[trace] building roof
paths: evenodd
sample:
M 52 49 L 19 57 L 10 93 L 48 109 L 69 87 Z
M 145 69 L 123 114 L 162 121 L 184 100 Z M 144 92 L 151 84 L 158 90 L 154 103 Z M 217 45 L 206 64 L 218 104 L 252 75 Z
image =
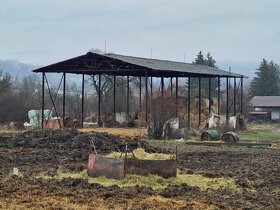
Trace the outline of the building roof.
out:
M 271 111 L 254 111 L 249 113 L 252 115 L 265 115 L 271 113 Z
M 280 96 L 254 96 L 251 100 L 251 105 L 254 107 L 280 107 Z
M 238 74 L 232 73 L 230 73 L 227 71 L 216 68 L 203 65 L 193 64 L 181 62 L 179 62 L 164 60 L 145 58 L 129 56 L 120 55 L 116 54 L 106 54 L 105 56 L 116 59 L 121 60 L 128 63 L 132 63 L 136 65 L 143 66 L 152 69 L 162 71 L 174 71 L 191 73 L 204 74 L 216 75 L 225 76 L 233 76 L 240 77 L 243 76 Z
M 67 73 L 86 74 L 109 74 L 119 76 L 125 76 L 123 75 L 132 76 L 146 76 L 144 75 L 160 77 L 162 76 L 167 77 L 185 77 L 189 76 L 196 77 L 200 76 L 203 77 L 238 77 L 240 78 L 245 76 L 239 74 L 233 73 L 220 69 L 212 67 L 187 63 L 164 60 L 137 57 L 127 56 L 109 53 L 103 55 L 91 52 L 88 52 L 87 54 L 47 66 L 34 70 L 33 72 L 53 72 L 59 73 L 63 72 Z

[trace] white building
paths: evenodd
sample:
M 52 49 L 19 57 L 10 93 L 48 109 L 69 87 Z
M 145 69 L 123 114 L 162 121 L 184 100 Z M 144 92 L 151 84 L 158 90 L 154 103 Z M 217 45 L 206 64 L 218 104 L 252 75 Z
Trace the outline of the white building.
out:
M 271 111 L 271 119 L 274 120 L 280 120 L 280 96 L 256 96 L 251 99 L 251 106 L 253 106 L 254 110 L 257 111 Z

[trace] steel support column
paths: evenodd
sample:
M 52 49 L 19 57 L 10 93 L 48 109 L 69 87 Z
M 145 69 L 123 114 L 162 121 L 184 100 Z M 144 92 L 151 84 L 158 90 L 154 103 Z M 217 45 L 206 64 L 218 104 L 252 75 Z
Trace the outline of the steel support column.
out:
M 176 118 L 178 115 L 178 76 L 176 76 L 176 86 L 175 93 L 176 101 L 175 99 L 176 107 Z
M 191 101 L 190 95 L 191 81 L 191 79 L 192 78 L 188 77 L 188 129 L 190 129 L 190 99 Z
M 116 75 L 114 75 L 113 78 L 113 114 L 115 120 L 116 106 Z
M 220 83 L 221 79 L 222 78 L 218 77 L 218 115 L 220 115 L 221 111 L 220 113 L 221 107 L 220 93 L 220 88 L 221 84 Z
M 172 76 L 170 79 L 170 84 L 171 82 L 170 87 L 170 95 L 172 96 L 173 87 L 172 80 Z
M 234 76 L 234 117 L 236 114 L 236 79 Z
M 200 128 L 201 120 L 201 77 L 199 77 L 199 125 L 198 125 Z
M 209 118 L 211 114 L 211 77 L 209 77 L 209 94 L 208 92 L 209 98 Z
M 41 127 L 43 130 L 44 126 L 44 122 L 43 124 L 44 116 L 44 90 L 45 76 L 45 72 L 42 72 L 42 102 L 41 106 L 42 104 L 41 110 L 42 108 L 41 119 Z
M 84 76 L 86 75 L 82 74 L 82 114 L 81 125 L 83 129 L 84 115 Z
M 151 100 L 153 97 L 153 77 L 151 77 Z
M 99 78 L 98 93 L 98 126 L 102 125 L 101 124 L 100 120 L 101 122 L 101 74 L 99 74 Z
M 64 124 L 65 114 L 65 102 L 66 88 L 66 73 L 63 73 L 63 122 Z
M 164 78 L 165 77 L 161 76 L 161 94 L 163 97 L 164 93 Z
M 146 71 L 145 80 L 145 116 L 146 126 L 148 122 L 148 78 L 147 73 Z
M 228 108 L 229 104 L 229 79 L 227 76 L 226 81 L 226 120 L 228 124 L 229 110 L 229 106 Z
M 127 104 L 126 110 L 128 116 L 129 113 L 129 76 L 127 76 L 127 97 L 126 106 Z
M 142 87 L 141 80 L 142 80 L 140 75 L 139 80 L 139 87 L 140 85 L 139 90 L 139 106 L 141 110 L 142 97 L 141 93 L 142 95 Z
M 240 107 L 240 112 L 242 116 L 243 114 L 243 77 L 241 77 L 241 99 L 240 104 L 241 102 Z

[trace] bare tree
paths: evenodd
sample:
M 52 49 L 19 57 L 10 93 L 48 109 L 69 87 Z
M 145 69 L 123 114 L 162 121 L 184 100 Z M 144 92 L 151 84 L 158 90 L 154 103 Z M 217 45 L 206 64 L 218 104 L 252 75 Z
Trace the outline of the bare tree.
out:
M 174 98 L 167 95 L 163 95 L 149 100 L 150 113 L 149 124 L 149 128 L 148 132 L 150 137 L 156 139 L 161 139 L 164 131 L 164 126 L 167 121 L 175 117 L 176 115 L 176 106 Z

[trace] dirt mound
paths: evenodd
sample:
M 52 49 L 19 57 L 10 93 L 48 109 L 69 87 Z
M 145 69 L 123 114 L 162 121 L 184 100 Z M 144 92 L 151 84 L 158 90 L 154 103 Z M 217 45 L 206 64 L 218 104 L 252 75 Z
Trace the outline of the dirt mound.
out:
M 5 147 L 11 147 L 11 146 L 16 148 L 20 147 L 25 148 L 36 148 L 59 149 L 68 150 L 79 149 L 88 151 L 90 146 L 91 139 L 94 143 L 98 152 L 104 154 L 109 153 L 113 151 L 123 151 L 125 143 L 127 142 L 131 149 L 136 149 L 139 142 L 144 149 L 148 152 L 159 152 L 159 149 L 152 147 L 146 142 L 142 140 L 136 138 L 132 139 L 127 137 L 128 138 L 122 138 L 118 136 L 111 135 L 107 133 L 101 133 L 93 132 L 83 133 L 73 129 L 71 130 L 53 130 L 49 129 L 43 130 L 36 129 L 34 130 L 30 130 L 20 134 L 11 137 L 1 138 L 1 142 L 0 146 Z

